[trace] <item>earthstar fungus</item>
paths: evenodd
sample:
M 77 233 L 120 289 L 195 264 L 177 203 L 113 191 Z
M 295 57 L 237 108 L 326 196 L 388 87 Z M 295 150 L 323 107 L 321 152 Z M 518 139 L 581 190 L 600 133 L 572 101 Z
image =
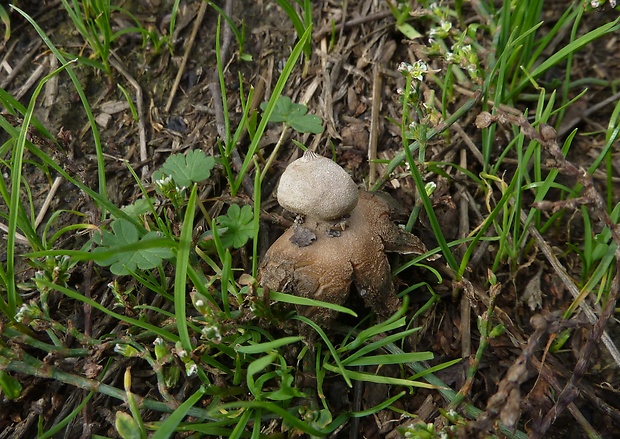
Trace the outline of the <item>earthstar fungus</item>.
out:
M 299 215 L 293 224 L 267 251 L 261 264 L 259 278 L 263 288 L 341 305 L 345 303 L 349 295 L 352 282 L 367 307 L 373 310 L 384 320 L 398 309 L 400 302 L 395 292 L 389 263 L 386 253 L 421 254 L 426 252 L 425 246 L 416 236 L 405 231 L 392 221 L 400 206 L 386 194 L 359 191 L 352 179 L 339 165 L 328 159 L 306 151 L 302 157 L 291 163 L 283 173 L 278 188 L 278 202 L 286 209 Z M 297 311 L 324 328 L 330 327 L 337 313 L 326 308 L 298 306 Z M 313 332 L 304 325 L 299 330 L 312 341 Z

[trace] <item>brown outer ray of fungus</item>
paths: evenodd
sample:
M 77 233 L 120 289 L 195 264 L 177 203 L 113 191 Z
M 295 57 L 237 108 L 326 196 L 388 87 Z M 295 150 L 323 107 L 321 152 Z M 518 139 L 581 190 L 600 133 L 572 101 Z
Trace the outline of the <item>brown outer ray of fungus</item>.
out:
M 296 224 L 287 230 L 268 250 L 262 262 L 259 276 L 261 284 L 265 289 L 283 292 L 341 305 L 345 304 L 349 295 L 351 284 L 355 285 L 366 306 L 374 310 L 383 320 L 398 309 L 400 302 L 395 293 L 386 252 L 423 254 L 427 250 L 416 236 L 401 229 L 390 219 L 391 207 L 386 196 L 368 192 L 360 192 L 358 204 L 349 216 L 337 221 L 324 221 L 308 216 L 303 224 Z M 322 327 L 329 328 L 338 313 L 325 308 L 297 306 L 298 313 L 309 318 Z M 315 240 L 300 246 L 295 237 L 301 227 L 304 231 L 303 235 L 314 234 Z M 314 336 L 305 325 L 299 331 L 311 340 Z

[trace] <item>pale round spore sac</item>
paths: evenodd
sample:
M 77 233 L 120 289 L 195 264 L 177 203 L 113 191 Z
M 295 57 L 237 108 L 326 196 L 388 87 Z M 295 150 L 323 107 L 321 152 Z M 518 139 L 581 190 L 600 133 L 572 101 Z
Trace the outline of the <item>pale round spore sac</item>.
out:
M 277 197 L 279 204 L 284 208 L 294 213 L 311 217 L 326 221 L 340 218 L 350 213 L 357 204 L 359 196 L 359 190 L 349 174 L 341 167 L 331 160 L 307 150 L 302 157 L 290 163 L 282 175 L 278 186 Z

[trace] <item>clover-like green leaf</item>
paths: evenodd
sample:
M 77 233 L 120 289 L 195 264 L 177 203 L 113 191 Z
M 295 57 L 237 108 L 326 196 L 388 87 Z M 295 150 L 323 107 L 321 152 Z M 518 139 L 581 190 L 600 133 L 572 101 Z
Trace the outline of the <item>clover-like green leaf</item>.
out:
M 319 116 L 307 114 L 307 107 L 301 104 L 293 103 L 289 97 L 285 96 L 280 96 L 276 103 L 269 119 L 270 122 L 284 122 L 296 131 L 303 133 L 313 133 L 318 134 L 323 132 L 322 122 Z M 263 102 L 260 107 L 264 112 L 267 107 L 268 102 Z
M 226 229 L 221 236 L 221 242 L 224 247 L 230 247 L 239 248 L 246 244 L 249 239 L 254 236 L 253 212 L 251 206 L 246 205 L 241 208 L 237 205 L 231 205 L 228 210 L 227 215 L 218 217 L 217 222 L 220 227 Z
M 185 155 L 179 153 L 169 156 L 161 168 L 153 173 L 153 181 L 162 180 L 167 176 L 171 177 L 179 188 L 188 187 L 193 183 L 202 181 L 208 179 L 215 164 L 215 160 L 212 156 L 207 156 L 204 151 L 198 149 L 191 150 Z
M 160 264 L 165 259 L 171 258 L 173 254 L 170 248 L 164 247 L 151 247 L 147 241 L 162 238 L 158 232 L 150 232 L 141 237 L 137 227 L 132 223 L 124 219 L 117 219 L 111 223 L 112 232 L 103 230 L 100 237 L 96 242 L 101 246 L 94 249 L 94 253 L 113 252 L 113 254 L 104 258 L 97 260 L 98 264 L 104 266 L 110 266 L 110 271 L 116 275 L 127 275 L 134 271 L 138 268 L 142 270 L 146 270 L 154 268 Z M 129 245 L 143 243 L 143 248 L 139 248 L 128 250 L 124 249 Z
M 143 198 L 139 198 L 133 203 L 129 205 L 123 207 L 120 209 L 129 216 L 133 218 L 138 218 L 142 215 L 149 213 L 151 208 L 147 199 Z

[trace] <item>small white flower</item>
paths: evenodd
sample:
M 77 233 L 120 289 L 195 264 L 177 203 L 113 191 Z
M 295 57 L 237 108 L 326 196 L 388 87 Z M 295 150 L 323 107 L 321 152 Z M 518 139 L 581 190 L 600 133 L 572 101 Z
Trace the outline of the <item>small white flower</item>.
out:
M 139 351 L 134 347 L 130 345 L 126 344 L 116 344 L 113 351 L 121 355 L 129 358 L 132 357 L 136 357 L 140 355 Z
M 215 343 L 219 343 L 221 341 L 222 337 L 219 329 L 217 326 L 213 325 L 214 326 L 204 326 L 201 331 L 202 335 L 203 338 L 211 341 Z
M 161 187 L 163 187 L 170 183 L 172 181 L 172 177 L 171 176 L 167 176 L 164 178 L 155 180 L 155 184 Z
M 182 359 L 187 358 L 189 356 L 186 350 L 182 349 L 177 351 L 177 354 L 181 360 Z
M 188 377 L 196 374 L 197 372 L 197 366 L 195 362 L 192 361 L 186 364 L 186 374 Z
M 15 314 L 15 319 L 16 321 L 21 323 L 28 314 L 29 309 L 28 305 L 24 303 L 20 308 L 16 315 Z
M 440 23 L 439 27 L 435 27 L 430 30 L 429 35 L 432 39 L 433 38 L 437 37 L 443 39 L 449 36 L 449 33 L 452 28 L 452 24 L 449 21 L 442 19 Z
M 441 30 L 447 34 L 452 28 L 452 26 L 451 22 L 442 20 L 441 25 Z
M 41 318 L 43 314 L 41 310 L 37 304 L 33 301 L 23 304 L 18 311 L 15 316 L 15 320 L 19 322 L 23 322 L 25 318 L 28 321 Z
M 405 62 L 401 62 L 398 67 L 398 71 L 404 74 L 404 73 L 408 72 L 411 66 L 411 65 Z
M 425 185 L 425 191 L 428 196 L 432 195 L 432 193 L 436 190 L 437 186 L 437 184 L 433 182 L 430 182 Z

